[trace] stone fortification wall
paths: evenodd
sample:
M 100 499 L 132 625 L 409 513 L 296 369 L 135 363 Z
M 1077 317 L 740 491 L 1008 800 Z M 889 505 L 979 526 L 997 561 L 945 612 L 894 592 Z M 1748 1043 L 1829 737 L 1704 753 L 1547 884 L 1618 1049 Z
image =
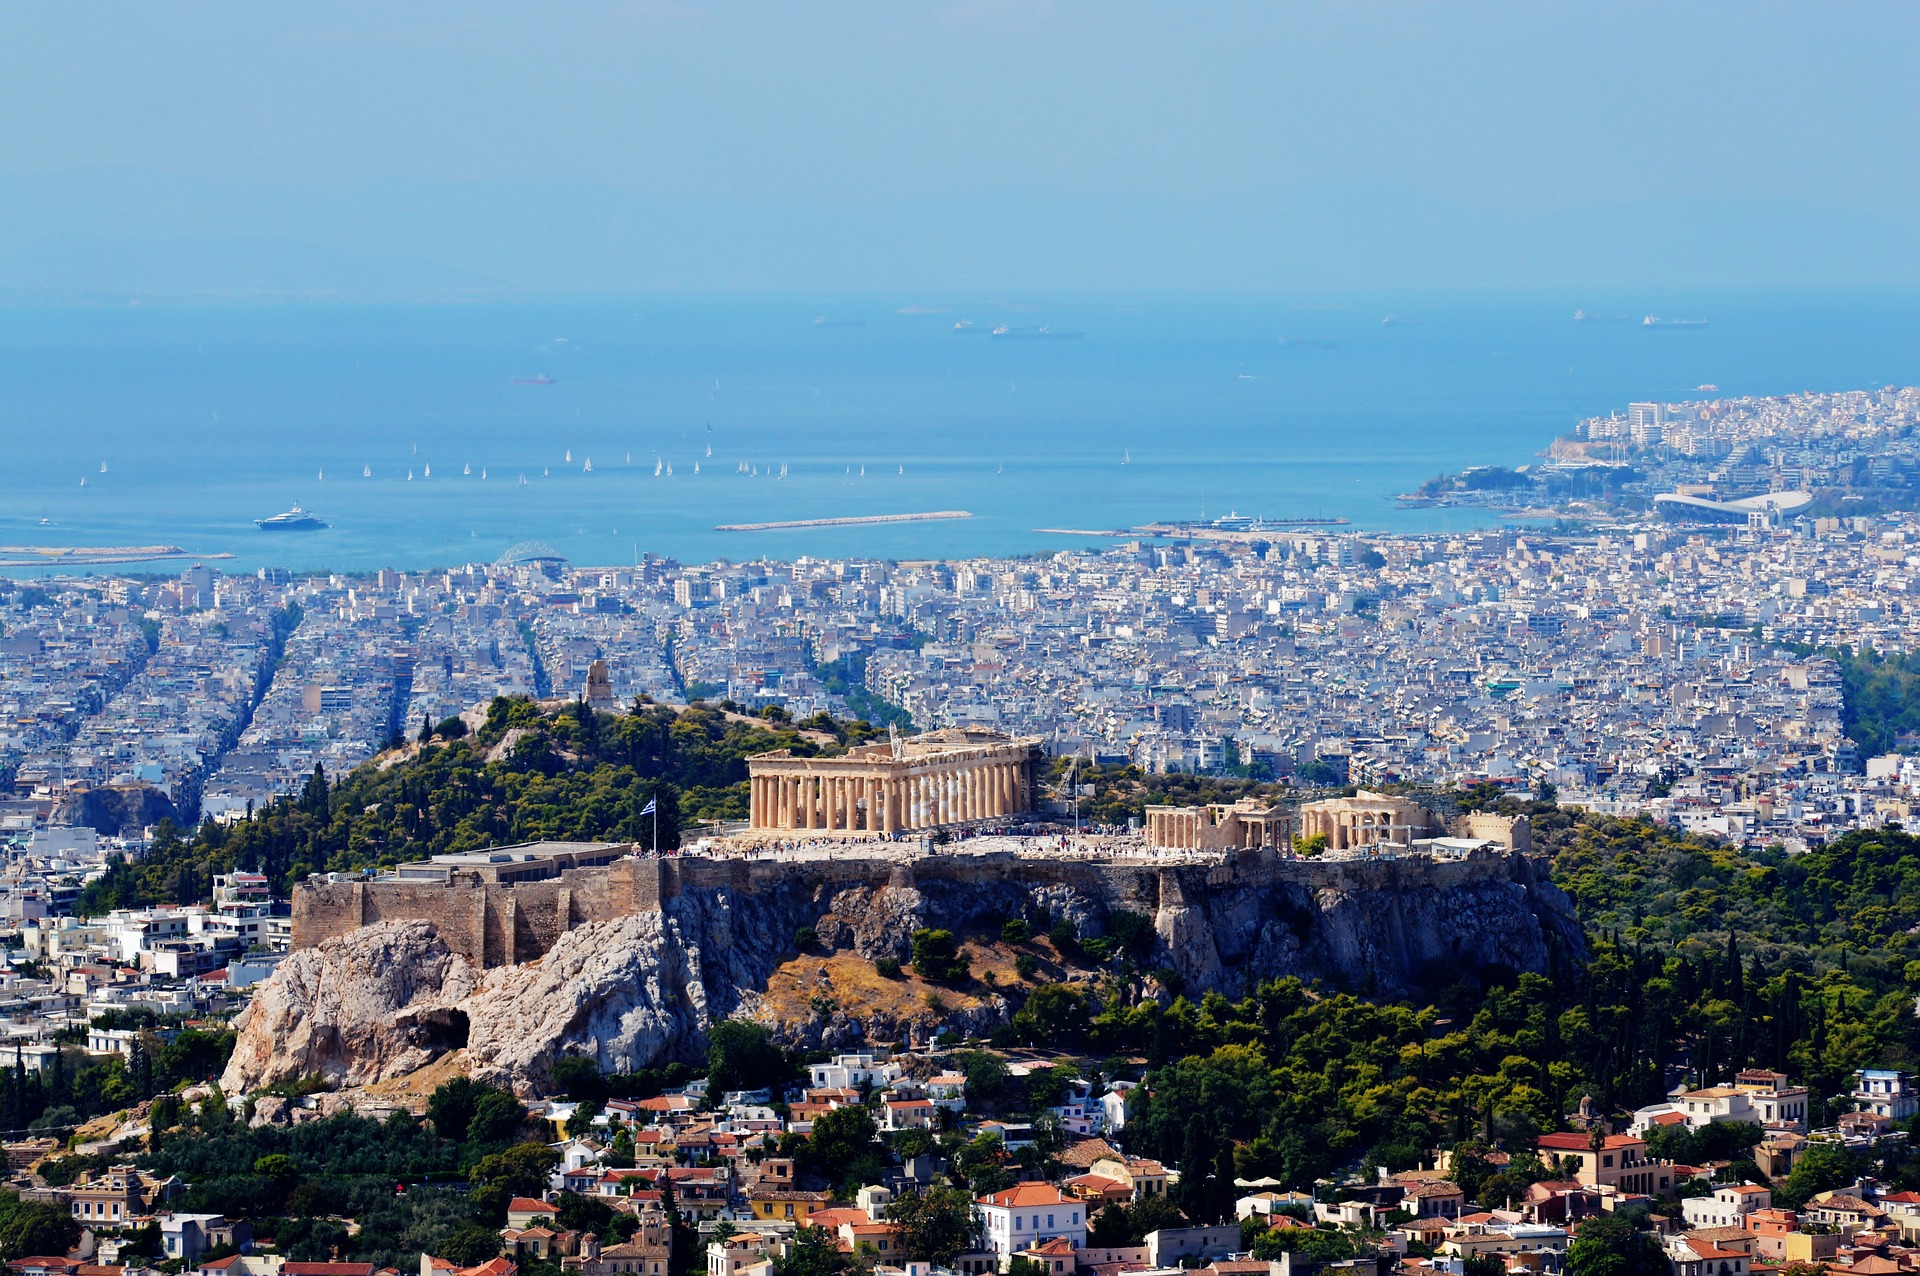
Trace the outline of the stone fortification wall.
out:
M 429 920 L 449 948 L 484 968 L 510 965 L 547 954 L 563 934 L 583 925 L 636 914 L 661 914 L 704 953 L 710 991 L 720 1006 L 758 985 L 787 957 L 796 927 L 810 925 L 829 947 L 854 947 L 863 957 L 907 956 L 912 929 L 923 926 L 996 929 L 1003 919 L 1037 910 L 1072 921 L 1083 937 L 1100 936 L 1119 909 L 1150 918 L 1165 950 L 1155 956 L 1198 988 L 1237 992 L 1268 976 L 1295 973 L 1363 990 L 1406 991 L 1451 973 L 1490 967 L 1550 971 L 1584 947 L 1571 907 L 1536 856 L 1483 852 L 1456 859 L 1294 860 L 1266 851 L 1242 851 L 1212 863 L 1167 864 L 989 854 L 858 856 L 797 862 L 735 858 L 626 859 L 604 867 L 573 869 L 550 881 L 496 886 L 456 872 L 444 885 L 377 881 L 303 884 L 294 893 L 294 942 L 301 949 L 378 921 Z
M 489 883 L 474 873 L 452 872 L 444 882 L 370 880 L 356 881 L 310 881 L 296 886 L 292 909 L 294 949 L 314 948 L 324 941 L 381 921 L 416 920 L 430 921 L 449 948 L 481 966 L 511 965 L 545 955 L 562 934 L 583 924 L 643 912 L 657 912 L 660 898 L 658 861 L 623 860 L 611 865 L 565 870 L 557 879 L 513 884 Z
M 1084 940 L 1111 932 L 1124 910 L 1151 922 L 1152 950 L 1130 954 L 1190 994 L 1243 995 L 1265 979 L 1292 975 L 1372 996 L 1426 995 L 1459 979 L 1524 971 L 1561 974 L 1585 954 L 1579 922 L 1538 856 L 1479 852 L 1456 858 L 1284 861 L 1271 851 L 1245 851 L 1211 862 L 1063 859 L 972 853 L 784 862 L 686 857 L 574 869 L 553 880 L 501 887 L 457 872 L 444 883 L 314 880 L 295 891 L 296 951 L 257 992 L 225 1079 L 231 1094 L 317 1073 L 345 1084 L 370 1084 L 462 1047 L 473 1075 L 546 1094 L 557 1059 L 583 1053 L 613 1072 L 702 1057 L 712 1023 L 737 1014 L 757 1016 L 798 1045 L 849 1048 L 876 1035 L 890 1041 L 936 1029 L 843 1008 L 788 1021 L 764 997 L 776 972 L 795 959 L 795 929 L 809 927 L 817 943 L 806 964 L 824 978 L 819 951 L 907 960 L 916 929 L 940 926 L 979 939 L 1016 915 L 1069 921 Z M 965 1030 L 986 1031 L 1012 1014 L 1017 989 L 984 997 Z

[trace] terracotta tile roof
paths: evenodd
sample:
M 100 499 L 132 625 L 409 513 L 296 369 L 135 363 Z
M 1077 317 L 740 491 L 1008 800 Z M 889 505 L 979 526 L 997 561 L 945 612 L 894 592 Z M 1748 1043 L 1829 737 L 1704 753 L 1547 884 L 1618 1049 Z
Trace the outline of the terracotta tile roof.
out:
M 1064 1194 L 1056 1187 L 1050 1184 L 1034 1183 L 1021 1183 L 1011 1188 L 977 1199 L 978 1204 L 1007 1208 L 1027 1208 L 1052 1204 L 1075 1204 L 1074 1200 Z

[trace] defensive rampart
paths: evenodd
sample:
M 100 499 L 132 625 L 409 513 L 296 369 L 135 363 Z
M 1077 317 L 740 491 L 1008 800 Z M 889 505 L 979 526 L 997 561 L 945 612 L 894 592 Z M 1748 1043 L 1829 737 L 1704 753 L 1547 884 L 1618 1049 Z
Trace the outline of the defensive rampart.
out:
M 814 925 L 853 890 L 868 898 L 912 898 L 933 923 L 960 927 L 992 923 L 1033 899 L 1072 901 L 1092 934 L 1117 909 L 1152 917 L 1176 964 L 1200 978 L 1277 922 L 1294 933 L 1302 949 L 1325 949 L 1327 965 L 1347 967 L 1346 949 L 1366 950 L 1349 975 L 1401 984 L 1423 963 L 1480 952 L 1504 936 L 1477 934 L 1460 907 L 1510 899 L 1486 924 L 1579 945 L 1578 927 L 1538 856 L 1483 851 L 1464 856 L 1329 860 L 1286 859 L 1271 850 L 1245 850 L 1208 862 L 1161 863 L 1131 859 L 1050 858 L 1010 853 L 856 855 L 798 861 L 728 857 L 623 858 L 607 866 L 570 869 L 549 880 L 499 885 L 456 870 L 442 882 L 314 879 L 295 888 L 292 935 L 297 950 L 378 921 L 418 919 L 432 922 L 449 947 L 485 966 L 510 965 L 541 957 L 567 930 L 633 913 L 667 912 L 683 919 L 726 911 L 781 930 L 757 938 L 781 944 L 797 925 Z

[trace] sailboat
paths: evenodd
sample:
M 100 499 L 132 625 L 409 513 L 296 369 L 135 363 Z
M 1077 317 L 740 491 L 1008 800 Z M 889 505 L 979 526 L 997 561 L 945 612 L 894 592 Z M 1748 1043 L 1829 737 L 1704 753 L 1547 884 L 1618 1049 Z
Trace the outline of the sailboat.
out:
M 667 476 L 671 476 L 673 472 L 671 464 L 667 463 L 665 467 L 665 473 Z
M 571 453 L 570 448 L 565 451 L 564 462 L 571 464 Z
M 787 477 L 788 467 L 784 462 L 780 468 L 779 478 L 783 479 Z
M 108 464 L 103 460 L 100 465 L 99 470 L 100 474 L 106 474 L 108 471 Z
M 322 469 L 317 472 L 317 481 L 324 481 L 324 470 Z
M 860 468 L 860 472 L 859 476 L 863 478 L 866 476 L 865 467 L 863 463 Z
M 712 456 L 712 450 L 710 442 L 705 449 L 705 456 L 709 458 Z
M 903 464 L 899 466 L 898 473 L 899 476 L 904 476 L 904 466 Z
M 696 460 L 693 467 L 693 473 L 697 476 L 700 472 L 700 466 L 699 461 Z
M 407 481 L 413 481 L 414 477 L 413 471 L 410 467 L 407 474 Z
M 583 468 L 583 473 L 592 473 L 592 468 L 591 457 L 586 457 Z
M 629 450 L 625 455 L 625 463 L 631 465 L 631 453 Z
M 1120 463 L 1124 466 L 1130 464 L 1131 459 L 1130 454 L 1130 450 L 1123 449 L 1123 461 Z
M 523 472 L 519 477 L 518 485 L 527 485 L 528 480 Z
M 543 466 L 543 477 L 550 477 L 550 468 Z
M 80 487 L 84 488 L 87 482 L 86 478 L 83 474 L 79 482 Z
M 487 470 L 483 467 L 482 476 L 483 482 L 487 477 Z
M 463 476 L 471 476 L 471 468 L 470 463 L 463 464 Z
M 423 478 L 431 478 L 431 470 L 430 463 L 424 465 L 423 470 Z
M 654 473 L 654 477 L 659 477 L 663 473 L 664 463 L 658 456 L 656 459 L 656 467 Z
M 370 465 L 363 465 L 363 477 L 368 478 L 372 477 L 372 473 Z

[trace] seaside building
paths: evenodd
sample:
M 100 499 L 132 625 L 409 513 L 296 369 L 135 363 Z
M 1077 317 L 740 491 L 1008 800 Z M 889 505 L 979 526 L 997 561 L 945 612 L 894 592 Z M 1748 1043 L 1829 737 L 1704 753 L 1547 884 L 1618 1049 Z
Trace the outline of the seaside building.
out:
M 1031 810 L 1042 742 L 1039 737 L 1019 737 L 973 728 L 955 728 L 854 748 L 844 756 L 807 758 L 783 750 L 749 757 L 752 829 L 811 835 L 876 835 L 1005 818 Z

